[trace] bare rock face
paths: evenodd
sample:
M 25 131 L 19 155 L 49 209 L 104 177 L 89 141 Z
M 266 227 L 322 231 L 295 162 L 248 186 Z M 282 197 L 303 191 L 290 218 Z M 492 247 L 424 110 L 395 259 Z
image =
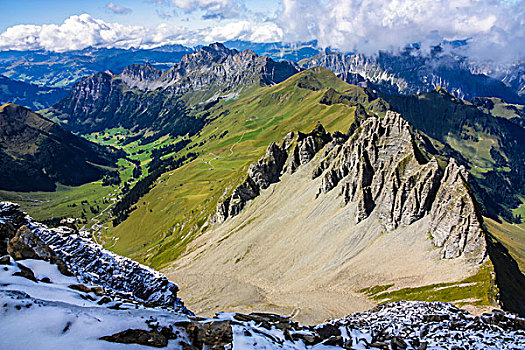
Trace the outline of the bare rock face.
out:
M 272 142 L 268 148 L 264 157 L 257 162 L 250 165 L 248 175 L 260 189 L 265 189 L 273 182 L 277 181 L 287 157 L 287 153 L 283 146 L 279 146 Z
M 7 254 L 7 246 L 10 240 L 14 237 L 16 233 L 18 228 L 25 223 L 25 214 L 19 210 L 19 205 L 14 203 L 6 202 L 0 202 L 0 255 L 3 255 Z
M 332 140 L 332 136 L 326 132 L 322 124 L 318 123 L 316 127 L 310 133 L 306 134 L 299 132 L 296 139 L 297 145 L 293 150 L 290 164 L 288 168 L 289 173 L 293 173 L 300 166 L 309 162 L 326 144 Z
M 462 256 L 473 259 L 480 263 L 484 261 L 487 251 L 481 216 L 477 214 L 476 203 L 468 184 L 467 172 L 452 159 L 444 171 L 434 156 L 430 160 L 423 154 L 430 154 L 424 148 L 425 142 L 399 113 L 388 111 L 384 117 L 360 115 L 349 129 L 349 136 L 337 132 L 330 136 L 320 123 L 308 134 L 289 134 L 280 147 L 273 143 L 269 146 L 265 156 L 250 166 L 247 179 L 233 191 L 231 196 L 218 205 L 214 222 L 222 222 L 240 212 L 248 201 L 258 196 L 261 191 L 277 180 L 282 172 L 294 173 L 300 166 L 311 161 L 317 154 L 321 153 L 312 175 L 313 179 L 322 177 L 317 197 L 337 188 L 345 206 L 351 202 L 356 204 L 355 223 L 363 221 L 374 213 L 388 232 L 404 225 L 409 225 L 429 215 L 431 226 L 429 233 L 435 246 L 442 248 L 442 258 L 457 258 Z
M 51 261 L 54 257 L 52 250 L 48 247 L 31 231 L 24 225 L 18 229 L 16 234 L 9 242 L 7 246 L 7 251 L 15 260 L 30 259 L 36 259 L 40 260 Z
M 272 183 L 277 181 L 280 175 L 287 157 L 286 147 L 286 143 L 280 146 L 272 142 L 267 149 L 266 154 L 258 161 L 250 165 L 247 178 L 243 183 L 233 190 L 232 194 L 222 202 L 218 204 L 214 221 L 219 223 L 223 222 L 228 218 L 239 214 L 248 201 L 258 196 L 261 190 L 266 188 Z
M 332 190 L 340 183 L 344 203 L 357 202 L 358 212 L 356 216 L 356 222 L 364 221 L 375 209 L 389 231 L 401 225 L 407 225 L 423 217 L 430 209 L 432 199 L 439 185 L 440 171 L 436 160 L 427 161 L 421 157 L 415 145 L 416 136 L 412 131 L 411 126 L 398 113 L 388 112 L 384 118 L 372 117 L 365 120 L 342 146 L 334 148 L 327 158 L 332 159 L 323 176 L 319 193 L 325 193 Z
M 454 258 L 464 255 L 475 259 L 481 262 L 486 258 L 487 249 L 481 224 L 482 220 L 476 209 L 476 202 L 472 194 L 468 185 L 468 174 L 463 166 L 459 166 L 452 157 L 447 167 L 441 182 L 441 186 L 437 194 L 431 210 L 431 233 L 434 244 L 439 247 L 442 247 L 442 258 Z
M 104 340 L 110 342 L 126 344 L 137 344 L 154 347 L 166 347 L 168 344 L 168 339 L 162 334 L 156 331 L 149 331 L 138 329 L 129 329 L 124 331 L 114 334 L 110 336 L 104 336 L 99 339 Z
M 10 240 L 6 248 L 10 255 L 17 259 L 38 259 L 56 263 L 60 271 L 65 274 L 73 274 L 82 283 L 95 284 L 124 295 L 131 299 L 151 305 L 172 308 L 179 312 L 191 314 L 177 296 L 178 286 L 169 280 L 162 274 L 130 259 L 122 257 L 101 247 L 88 236 L 82 235 L 67 227 L 62 227 L 51 229 L 44 225 L 35 221 L 20 210 L 18 205 L 7 202 L 0 202 L 0 226 L 14 228 L 16 233 Z
M 256 162 L 250 165 L 246 179 L 242 184 L 235 188 L 230 196 L 218 204 L 215 215 L 212 221 L 219 223 L 223 222 L 228 218 L 239 214 L 249 200 L 253 199 L 259 195 L 261 190 L 268 188 L 270 184 L 278 181 L 281 174 L 285 171 L 294 172 L 300 165 L 308 163 L 325 144 L 332 140 L 332 136 L 326 132 L 322 125 L 318 124 L 312 132 L 305 134 L 300 132 L 296 134 L 292 133 L 288 134 L 280 146 L 272 142 L 267 149 L 266 154 Z
M 467 183 L 467 172 L 452 159 L 443 174 L 436 159 L 426 160 L 417 146 L 419 137 L 413 130 L 409 123 L 397 113 L 389 111 L 384 118 L 372 117 L 365 119 L 361 124 L 341 147 L 334 147 L 319 166 L 324 171 L 314 170 L 314 177 L 323 174 L 319 194 L 330 191 L 340 184 L 344 203 L 357 202 L 356 223 L 360 222 L 376 212 L 386 229 L 390 231 L 402 225 L 408 225 L 427 215 L 431 215 L 431 234 L 435 245 L 442 248 L 442 258 L 454 258 L 465 256 L 482 262 L 486 254 L 485 237 L 481 226 L 482 218 L 477 214 L 475 202 Z

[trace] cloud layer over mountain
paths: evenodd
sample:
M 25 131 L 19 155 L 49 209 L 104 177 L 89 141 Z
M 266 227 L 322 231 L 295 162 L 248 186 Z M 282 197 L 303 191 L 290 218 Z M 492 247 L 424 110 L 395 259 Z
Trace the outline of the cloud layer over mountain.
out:
M 355 51 L 372 54 L 380 50 L 390 50 L 400 48 L 412 43 L 421 43 L 423 47 L 429 47 L 445 40 L 459 40 L 468 39 L 468 54 L 481 58 L 508 59 L 524 58 L 525 50 L 525 1 L 521 0 L 509 1 L 501 0 L 328 0 L 323 2 L 312 0 L 283 0 L 283 10 L 277 21 L 285 34 L 284 39 L 288 41 L 318 39 L 321 45 L 334 47 L 344 51 Z
M 525 55 L 525 0 L 307 0 L 283 0 L 279 11 L 270 18 L 252 20 L 257 16 L 245 3 L 234 0 L 170 0 L 169 3 L 185 13 L 199 11 L 204 19 L 216 19 L 212 27 L 196 29 L 165 24 L 153 27 L 109 23 L 86 14 L 71 16 L 61 24 L 29 25 L 15 25 L 0 34 L 0 50 L 13 49 L 41 49 L 57 51 L 79 49 L 89 46 L 120 47 L 150 47 L 169 43 L 194 44 L 237 39 L 261 42 L 318 40 L 320 45 L 327 46 L 344 51 L 354 51 L 372 54 L 380 50 L 395 50 L 412 43 L 420 43 L 424 49 L 445 41 L 467 40 L 468 44 L 460 49 L 465 54 L 481 59 L 510 60 L 523 59 Z M 117 13 L 127 13 L 133 10 L 110 2 L 107 9 Z M 156 0 L 162 4 L 168 0 Z

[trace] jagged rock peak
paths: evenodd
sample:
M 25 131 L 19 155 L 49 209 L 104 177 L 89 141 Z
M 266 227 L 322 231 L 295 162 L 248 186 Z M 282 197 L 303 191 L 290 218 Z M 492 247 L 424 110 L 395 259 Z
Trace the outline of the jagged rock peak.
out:
M 7 202 L 0 202 L 0 232 L 8 234 L 7 250 L 14 258 L 35 258 L 52 262 L 59 261 L 76 276 L 80 282 L 96 284 L 150 305 L 172 308 L 180 312 L 189 313 L 182 302 L 177 296 L 178 286 L 156 271 L 127 258 L 122 257 L 103 248 L 92 240 L 88 235 L 83 235 L 64 227 L 52 229 L 34 220 L 20 211 L 17 205 Z
M 444 172 L 440 168 L 436 158 L 426 159 L 423 150 L 419 149 L 418 144 L 423 144 L 409 123 L 397 113 L 389 111 L 383 118 L 373 116 L 365 119 L 342 146 L 334 147 L 320 163 L 313 177 L 323 175 L 318 195 L 329 192 L 338 186 L 345 205 L 351 202 L 357 203 L 356 222 L 360 223 L 374 213 L 381 220 L 386 230 L 391 231 L 402 225 L 409 225 L 430 214 L 431 227 L 429 232 L 435 245 L 442 248 L 442 258 L 455 258 L 463 256 L 482 262 L 486 254 L 485 237 L 482 228 L 482 220 L 478 213 L 476 203 L 468 185 L 467 172 L 452 158 Z
M 219 43 L 203 47 L 198 51 L 184 56 L 179 63 L 175 64 L 170 70 L 163 72 L 148 64 L 144 66 L 136 64 L 126 67 L 119 78 L 130 87 L 142 90 L 152 90 L 174 86 L 173 91 L 178 94 L 193 90 L 198 90 L 211 85 L 219 85 L 228 84 L 233 89 L 259 82 L 263 84 L 271 84 L 279 82 L 296 73 L 298 69 L 293 63 L 285 62 L 274 62 L 266 57 L 256 55 L 253 51 L 247 50 L 240 52 L 230 49 Z
M 206 46 L 202 47 L 198 52 L 210 52 L 214 54 L 230 55 L 234 54 L 239 52 L 238 51 L 234 49 L 230 49 L 221 43 L 217 42 L 216 42 Z
M 233 190 L 232 194 L 223 201 L 218 204 L 215 215 L 212 221 L 220 223 L 225 221 L 229 217 L 238 215 L 245 206 L 248 201 L 258 196 L 261 190 L 267 188 L 271 183 L 276 182 L 281 174 L 284 164 L 287 158 L 286 144 L 285 142 L 280 146 L 272 142 L 267 149 L 266 154 L 256 162 L 251 164 L 249 168 L 246 180 L 240 185 Z
M 301 165 L 309 162 L 326 144 L 332 140 L 332 136 L 324 128 L 319 122 L 310 133 L 291 133 L 287 134 L 280 146 L 273 142 L 268 147 L 265 155 L 256 162 L 251 164 L 249 168 L 246 180 L 240 185 L 234 189 L 231 195 L 217 205 L 215 216 L 211 221 L 219 223 L 224 222 L 227 218 L 239 214 L 248 202 L 258 196 L 261 190 L 267 189 L 270 184 L 278 181 L 281 174 L 285 171 L 292 173 Z
M 140 88 L 144 88 L 148 85 L 139 83 L 143 82 L 154 81 L 160 78 L 162 74 L 162 71 L 154 68 L 149 62 L 145 64 L 147 65 L 133 64 L 125 68 L 120 75 L 120 77 L 127 85 L 132 86 L 136 86 Z
M 326 144 L 332 140 L 332 136 L 328 133 L 320 122 L 314 128 L 310 133 L 305 134 L 301 132 L 297 132 L 296 146 L 293 150 L 290 162 L 287 166 L 287 171 L 291 173 L 295 172 L 298 167 L 311 161 L 318 151 L 322 149 Z
M 424 216 L 430 209 L 430 198 L 437 190 L 439 175 L 439 168 L 435 158 L 429 162 L 421 157 L 415 143 L 415 135 L 410 124 L 397 113 L 389 111 L 384 118 L 374 116 L 364 120 L 344 144 L 333 149 L 328 156 L 331 164 L 321 163 L 322 167 L 327 169 L 323 174 L 319 193 L 326 193 L 341 184 L 340 192 L 343 196 L 344 203 L 357 201 L 358 212 L 355 220 L 359 222 L 367 218 L 375 209 L 387 229 L 392 230 L 401 225 L 407 225 Z M 316 170 L 317 176 L 322 171 Z
M 468 184 L 468 174 L 465 168 L 457 163 L 452 157 L 446 168 L 441 182 L 441 186 L 432 205 L 431 216 L 431 233 L 433 242 L 437 247 L 442 247 L 442 258 L 456 258 L 463 255 L 481 262 L 487 257 L 486 237 L 482 227 L 482 218 L 479 214 L 477 203 Z

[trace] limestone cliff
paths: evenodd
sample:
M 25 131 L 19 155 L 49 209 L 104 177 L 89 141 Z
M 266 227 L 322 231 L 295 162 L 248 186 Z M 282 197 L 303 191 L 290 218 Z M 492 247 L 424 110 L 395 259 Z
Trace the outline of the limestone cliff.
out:
M 293 173 L 300 165 L 308 163 L 323 146 L 332 139 L 331 134 L 327 133 L 322 125 L 318 124 L 310 133 L 305 134 L 300 132 L 296 133 L 289 133 L 280 146 L 272 142 L 267 149 L 266 154 L 256 162 L 250 165 L 247 176 L 244 182 L 233 190 L 232 194 L 218 204 L 215 216 L 212 221 L 220 223 L 225 221 L 229 217 L 237 215 L 244 207 L 248 201 L 253 199 L 259 195 L 260 191 L 267 188 L 272 183 L 277 182 L 283 171 L 287 171 Z
M 435 157 L 428 161 L 416 144 L 423 144 L 410 124 L 397 113 L 389 111 L 384 118 L 372 117 L 365 120 L 342 147 L 336 147 L 326 156 L 331 160 L 330 165 L 323 174 L 320 193 L 326 193 L 340 184 L 340 190 L 345 204 L 352 202 L 357 202 L 356 222 L 359 222 L 367 218 L 375 211 L 388 232 L 402 225 L 409 225 L 427 215 L 431 216 L 431 225 L 430 234 L 436 247 L 442 247 L 442 258 L 455 258 L 463 255 L 481 262 L 486 256 L 485 238 L 482 228 L 482 220 L 476 210 L 476 203 L 467 183 L 467 174 L 464 168 L 458 166 L 452 157 L 443 174 Z
M 312 175 L 313 179 L 321 177 L 317 198 L 336 189 L 342 198 L 342 206 L 356 203 L 355 222 L 359 223 L 375 214 L 387 232 L 413 223 L 425 217 L 430 216 L 429 234 L 435 246 L 441 248 L 441 258 L 456 258 L 462 256 L 472 259 L 479 263 L 484 261 L 487 254 L 481 216 L 477 213 L 477 204 L 470 190 L 466 170 L 451 159 L 445 169 L 441 169 L 435 157 L 428 158 L 425 154 L 430 154 L 423 148 L 424 142 L 408 122 L 397 113 L 390 111 L 384 117 L 370 116 L 358 119 L 349 130 L 349 136 L 339 133 L 329 134 L 319 123 L 311 133 L 289 134 L 281 146 L 272 143 L 263 158 L 250 166 L 246 180 L 233 191 L 231 195 L 218 205 L 214 221 L 219 223 L 239 213 L 249 200 L 253 199 L 273 182 L 277 182 L 282 172 L 294 173 L 300 166 L 310 162 L 319 153 Z
M 470 256 L 482 260 L 486 257 L 487 249 L 482 226 L 482 218 L 480 217 L 476 207 L 476 203 L 468 184 L 468 174 L 463 166 L 459 166 L 452 157 L 449 163 L 442 178 L 440 188 L 435 199 L 430 213 L 431 217 L 431 233 L 434 244 L 439 247 L 442 247 L 442 258 L 454 258 L 463 255 Z

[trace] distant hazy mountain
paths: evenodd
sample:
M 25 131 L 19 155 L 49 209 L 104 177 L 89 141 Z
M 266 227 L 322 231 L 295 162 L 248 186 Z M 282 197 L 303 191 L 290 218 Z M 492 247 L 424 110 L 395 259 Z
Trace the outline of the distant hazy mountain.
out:
M 0 73 L 10 78 L 43 86 L 58 87 L 71 86 L 79 79 L 97 72 L 109 70 L 116 73 L 120 72 L 127 66 L 134 63 L 149 63 L 160 69 L 169 69 L 186 54 L 192 52 L 193 49 L 178 45 L 170 45 L 148 50 L 144 49 L 122 49 L 88 48 L 81 50 L 64 52 L 60 53 L 45 51 L 0 51 Z
M 0 106 L 0 190 L 33 191 L 38 190 L 51 191 L 55 189 L 55 181 L 67 185 L 76 185 L 100 179 L 107 171 L 105 167 L 114 165 L 117 158 L 120 153 L 90 142 L 69 132 L 50 120 L 21 106 L 9 103 Z
M 234 41 L 228 41 L 223 44 L 227 47 L 241 51 L 247 49 L 254 51 L 257 54 L 261 56 L 268 56 L 277 61 L 284 60 L 295 61 L 297 62 L 303 59 L 309 58 L 325 51 L 317 45 L 317 41 L 313 41 L 301 43 L 284 43 L 280 42 L 266 43 L 255 43 L 246 41 L 236 40 Z
M 11 79 L 0 74 L 0 104 L 11 102 L 36 110 L 46 108 L 57 102 L 66 95 L 67 91 L 66 89 L 58 87 L 53 88 L 40 86 L 24 82 Z

